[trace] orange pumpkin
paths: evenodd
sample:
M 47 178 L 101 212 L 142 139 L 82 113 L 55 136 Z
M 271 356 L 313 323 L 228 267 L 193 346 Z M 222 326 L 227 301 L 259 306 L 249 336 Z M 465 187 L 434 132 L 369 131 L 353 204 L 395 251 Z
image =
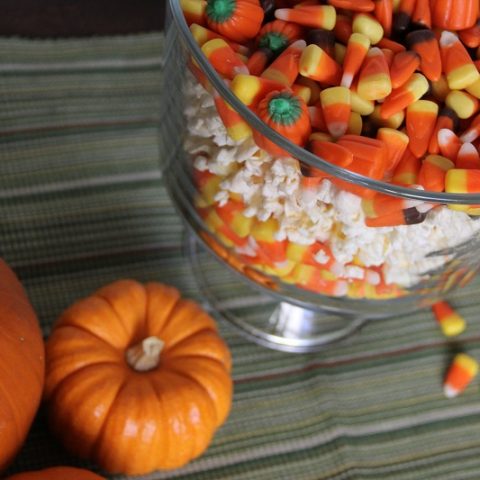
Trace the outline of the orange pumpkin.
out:
M 4 469 L 10 462 L 23 444 L 40 402 L 44 376 L 44 349 L 42 335 L 35 313 L 30 304 L 23 288 L 15 275 L 2 259 L 0 262 L 0 415 L 0 470 Z
M 229 350 L 218 334 L 214 320 L 193 301 L 182 299 L 175 288 L 156 283 L 142 284 L 132 280 L 121 280 L 102 288 L 91 296 L 75 303 L 62 314 L 46 345 L 47 369 L 45 387 L 52 429 L 72 453 L 95 460 L 106 471 L 130 474 L 142 474 L 158 469 L 178 468 L 204 452 L 217 428 L 225 421 L 230 409 L 232 396 L 231 361 Z
M 104 477 L 101 477 L 87 470 L 70 467 L 54 467 L 41 470 L 20 473 L 7 478 L 6 480 L 105 480 Z

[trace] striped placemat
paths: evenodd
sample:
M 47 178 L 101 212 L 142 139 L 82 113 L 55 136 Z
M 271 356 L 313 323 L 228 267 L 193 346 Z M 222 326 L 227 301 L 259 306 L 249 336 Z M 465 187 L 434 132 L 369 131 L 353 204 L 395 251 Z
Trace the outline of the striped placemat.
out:
M 161 54 L 162 38 L 158 33 L 126 37 L 52 41 L 0 39 L 0 253 L 19 273 L 39 314 L 45 336 L 59 313 L 72 301 L 113 280 L 124 277 L 168 282 L 179 287 L 185 295 L 201 299 L 182 248 L 183 228 L 162 185 L 157 144 L 162 65 Z M 153 479 L 332 479 L 480 479 L 480 400 L 477 380 L 462 396 L 450 401 L 442 395 L 442 377 L 453 354 L 461 349 L 480 359 L 479 284 L 477 280 L 452 299 L 470 323 L 467 331 L 454 342 L 443 339 L 429 311 L 368 324 L 358 336 L 316 355 L 297 355 L 276 352 L 254 345 L 239 336 L 223 322 L 220 329 L 234 353 L 235 405 L 227 423 L 218 433 L 206 454 L 182 470 L 136 478 Z M 44 412 L 41 408 L 28 440 L 9 472 L 61 464 L 85 466 L 96 470 L 95 466 L 68 455 L 48 432 Z M 111 479 L 128 478 L 119 474 Z

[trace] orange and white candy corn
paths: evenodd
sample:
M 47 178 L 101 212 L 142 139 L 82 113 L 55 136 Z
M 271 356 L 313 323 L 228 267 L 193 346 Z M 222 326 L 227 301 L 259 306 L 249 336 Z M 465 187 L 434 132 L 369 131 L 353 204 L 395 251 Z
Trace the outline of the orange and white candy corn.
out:
M 303 54 L 306 45 L 305 41 L 300 39 L 294 42 L 290 45 L 271 63 L 269 67 L 262 72 L 261 77 L 274 81 L 283 85 L 289 88 L 295 81 L 299 72 L 299 60 Z
M 459 121 L 458 116 L 453 110 L 448 107 L 443 107 L 439 114 L 437 118 L 435 127 L 430 138 L 428 150 L 429 153 L 436 154 L 440 152 L 440 149 L 438 143 L 438 132 L 442 129 L 448 129 L 454 131 L 457 129 Z
M 445 31 L 441 34 L 439 42 L 441 51 L 443 70 L 446 76 L 449 87 L 453 90 L 461 90 L 466 88 L 478 80 L 480 75 L 476 67 L 467 51 L 457 36 L 453 32 Z
M 340 137 L 346 133 L 350 117 L 351 109 L 351 104 L 350 89 L 340 86 L 338 87 L 331 87 L 323 90 L 320 94 L 320 100 L 326 125 L 329 133 L 335 138 Z
M 375 104 L 373 100 L 368 100 L 360 96 L 357 92 L 357 88 L 358 82 L 354 81 L 350 89 L 351 95 L 351 105 L 352 111 L 357 113 L 363 116 L 366 116 L 372 114 L 375 108 Z
M 480 114 L 478 114 L 471 122 L 469 126 L 466 131 L 461 134 L 460 139 L 463 142 L 469 142 L 471 143 L 475 141 L 480 135 Z
M 464 332 L 466 328 L 466 321 L 457 311 L 453 309 L 449 303 L 445 301 L 440 301 L 432 305 L 432 311 L 444 335 L 448 337 L 456 336 Z
M 455 356 L 452 363 L 449 368 L 444 383 L 444 393 L 447 398 L 454 398 L 463 392 L 476 376 L 478 374 L 479 366 L 476 359 L 464 353 L 460 353 Z
M 476 147 L 471 143 L 463 143 L 458 152 L 455 162 L 455 167 L 461 169 L 480 169 L 480 155 Z
M 440 129 L 437 134 L 437 138 L 439 149 L 442 155 L 448 158 L 453 161 L 455 160 L 460 149 L 462 143 L 455 133 L 449 129 Z
M 343 63 L 343 73 L 341 81 L 341 86 L 349 88 L 351 86 L 353 79 L 358 72 L 366 56 L 370 46 L 370 39 L 362 33 L 352 33 L 349 39 L 346 50 L 345 57 Z
M 412 51 L 403 51 L 394 55 L 390 70 L 390 75 L 392 88 L 397 88 L 405 84 L 420 65 L 420 58 L 418 54 Z
M 237 54 L 226 41 L 220 38 L 215 38 L 203 44 L 201 48 L 203 52 L 217 72 L 229 79 L 233 79 L 234 76 L 238 74 L 248 74 L 249 72 L 247 67 L 240 59 Z
M 369 51 L 364 62 L 359 74 L 359 78 L 357 86 L 357 93 L 363 98 L 374 101 L 387 97 L 392 91 L 389 68 L 383 52 L 377 47 L 372 47 Z
M 342 74 L 342 70 L 339 64 L 317 45 L 311 44 L 304 49 L 299 62 L 299 73 L 308 78 L 330 85 L 338 85 L 340 82 Z
M 322 28 L 326 30 L 333 30 L 336 22 L 336 10 L 333 6 L 327 5 L 303 5 L 292 9 L 284 8 L 276 9 L 274 14 L 277 19 L 293 23 L 312 28 Z
M 406 83 L 400 87 L 392 90 L 391 94 L 382 103 L 380 111 L 382 118 L 387 118 L 406 108 L 414 102 L 420 99 L 429 89 L 429 85 L 427 80 L 424 75 L 415 72 Z
M 406 116 L 406 128 L 407 134 L 410 140 L 409 147 L 413 154 L 421 158 L 425 153 L 427 151 L 431 136 L 434 130 L 438 113 L 438 105 L 434 102 L 427 100 L 418 100 L 407 107 Z
M 384 31 L 382 25 L 371 15 L 367 13 L 359 13 L 354 16 L 352 24 L 352 33 L 360 33 L 368 37 L 372 45 L 376 44 L 382 39 L 384 35 Z

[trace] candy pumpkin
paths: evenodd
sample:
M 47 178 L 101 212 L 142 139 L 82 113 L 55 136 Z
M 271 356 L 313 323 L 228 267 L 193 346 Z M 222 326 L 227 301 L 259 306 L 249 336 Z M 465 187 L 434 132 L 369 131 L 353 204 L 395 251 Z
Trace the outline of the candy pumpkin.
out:
M 7 478 L 6 480 L 105 480 L 104 477 L 101 477 L 87 470 L 70 467 L 53 467 L 41 470 L 19 473 Z
M 4 469 L 13 458 L 24 442 L 40 401 L 44 376 L 44 351 L 42 335 L 36 316 L 20 283 L 14 274 L 4 261 L 0 259 L 0 415 L 0 470 Z
M 230 352 L 217 332 L 215 321 L 193 301 L 182 299 L 175 288 L 156 283 L 142 284 L 132 280 L 121 280 L 104 287 L 89 297 L 75 303 L 62 314 L 46 344 L 46 371 L 45 394 L 52 429 L 72 453 L 95 460 L 106 471 L 130 474 L 142 474 L 158 469 L 178 468 L 204 452 L 217 428 L 225 421 L 231 406 L 232 391 Z

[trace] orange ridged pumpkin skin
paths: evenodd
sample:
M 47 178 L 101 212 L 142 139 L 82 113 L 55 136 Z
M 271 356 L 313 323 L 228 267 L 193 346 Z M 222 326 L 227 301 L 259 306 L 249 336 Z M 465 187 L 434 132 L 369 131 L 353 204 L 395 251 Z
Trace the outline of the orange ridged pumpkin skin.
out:
M 42 335 L 36 315 L 23 288 L 15 275 L 2 259 L 0 261 L 0 419 L 0 471 L 7 467 L 23 444 L 35 415 L 40 402 L 44 378 L 44 347 Z
M 41 470 L 19 473 L 7 478 L 6 480 L 105 480 L 105 478 L 97 475 L 87 470 L 70 467 L 53 467 Z
M 120 280 L 75 303 L 62 314 L 46 345 L 47 369 L 45 387 L 45 397 L 48 403 L 51 427 L 69 451 L 77 455 L 94 460 L 106 471 L 132 475 L 149 473 L 154 470 L 178 468 L 204 452 L 218 427 L 224 422 L 230 410 L 232 397 L 231 360 L 229 350 L 217 333 L 215 321 L 194 302 L 180 298 L 179 292 L 172 287 L 156 283 L 142 284 L 132 280 Z M 127 357 L 127 352 L 135 351 L 145 338 L 156 337 L 164 342 L 158 365 L 147 371 L 137 371 Z

